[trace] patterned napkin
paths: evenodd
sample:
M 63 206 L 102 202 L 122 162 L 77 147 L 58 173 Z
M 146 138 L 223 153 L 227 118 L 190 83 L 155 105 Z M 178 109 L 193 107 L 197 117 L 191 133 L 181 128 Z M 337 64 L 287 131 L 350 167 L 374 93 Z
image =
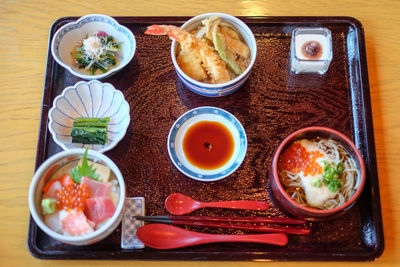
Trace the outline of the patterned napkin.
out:
M 143 243 L 136 237 L 136 232 L 138 228 L 142 226 L 144 222 L 140 220 L 133 219 L 132 216 L 145 216 L 145 201 L 143 197 L 133 197 L 131 198 L 126 198 L 124 213 L 122 221 L 121 244 L 121 248 L 126 249 L 139 249 L 145 247 Z

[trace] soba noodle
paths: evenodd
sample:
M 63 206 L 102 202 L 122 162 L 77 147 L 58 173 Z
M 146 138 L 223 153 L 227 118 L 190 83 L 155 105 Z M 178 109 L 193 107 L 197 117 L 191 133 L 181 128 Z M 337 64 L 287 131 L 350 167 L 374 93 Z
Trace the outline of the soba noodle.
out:
M 311 140 L 317 143 L 318 148 L 325 152 L 330 162 L 343 162 L 343 170 L 340 176 L 341 186 L 334 198 L 327 199 L 321 207 L 317 207 L 311 206 L 312 208 L 327 209 L 331 209 L 340 206 L 350 199 L 354 192 L 356 180 L 359 175 L 359 172 L 356 166 L 354 159 L 350 157 L 347 151 L 339 144 L 335 141 L 330 139 L 318 139 L 314 140 Z M 291 198 L 300 204 L 306 206 L 310 206 L 307 200 L 301 177 L 301 173 L 296 173 L 286 170 L 279 169 L 279 175 L 280 179 L 285 188 L 286 191 Z

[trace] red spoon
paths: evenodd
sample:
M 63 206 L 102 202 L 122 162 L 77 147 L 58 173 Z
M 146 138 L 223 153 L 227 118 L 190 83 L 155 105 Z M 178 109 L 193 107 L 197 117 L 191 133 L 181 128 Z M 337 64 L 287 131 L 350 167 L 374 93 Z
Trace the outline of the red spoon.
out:
M 283 233 L 260 234 L 242 235 L 231 235 L 209 234 L 201 233 L 190 231 L 177 227 L 169 225 L 156 223 L 154 224 L 148 224 L 141 227 L 137 230 L 136 234 L 140 241 L 147 246 L 158 249 L 171 249 L 197 245 L 210 243 L 227 242 L 251 242 L 268 244 L 280 246 L 285 246 L 288 241 L 287 235 Z
M 175 193 L 170 195 L 166 198 L 165 203 L 166 208 L 171 214 L 178 215 L 182 215 L 187 214 L 191 212 L 200 208 L 207 207 L 227 208 L 232 209 L 238 209 L 261 210 L 265 210 L 269 208 L 269 204 L 267 202 L 257 201 L 245 201 L 247 200 L 239 201 L 232 201 L 210 202 L 200 202 L 193 199 L 183 194 L 179 193 Z

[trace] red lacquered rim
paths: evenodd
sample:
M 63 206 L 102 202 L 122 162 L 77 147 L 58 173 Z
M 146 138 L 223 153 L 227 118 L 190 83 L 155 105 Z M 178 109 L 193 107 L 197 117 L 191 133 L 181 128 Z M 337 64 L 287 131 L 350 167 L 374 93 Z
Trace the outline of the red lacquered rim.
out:
M 358 198 L 361 193 L 365 183 L 365 165 L 360 153 L 353 142 L 346 136 L 341 133 L 329 128 L 316 126 L 314 127 L 309 127 L 298 130 L 286 137 L 280 145 L 274 155 L 272 165 L 273 177 L 279 190 L 284 198 L 294 206 L 298 209 L 311 213 L 322 215 L 328 215 L 333 214 L 346 208 L 354 202 Z M 341 206 L 332 209 L 326 210 L 322 210 L 305 207 L 301 205 L 292 199 L 287 193 L 280 181 L 278 173 L 278 163 L 279 157 L 283 149 L 286 145 L 294 140 L 294 138 L 300 134 L 312 131 L 316 131 L 327 132 L 336 136 L 348 143 L 352 147 L 356 154 L 357 159 L 360 165 L 360 181 L 357 189 L 351 198 Z

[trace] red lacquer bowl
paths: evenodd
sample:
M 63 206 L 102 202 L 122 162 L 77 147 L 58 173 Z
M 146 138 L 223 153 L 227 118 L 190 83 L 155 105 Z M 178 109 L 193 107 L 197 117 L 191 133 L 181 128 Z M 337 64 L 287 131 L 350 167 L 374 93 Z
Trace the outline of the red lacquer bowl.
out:
M 275 152 L 269 173 L 269 177 L 271 180 L 271 186 L 274 197 L 283 209 L 295 216 L 309 220 L 323 220 L 333 218 L 343 214 L 353 207 L 362 192 L 365 182 L 365 165 L 360 153 L 353 142 L 347 137 L 341 133 L 329 128 L 321 127 L 307 127 L 299 130 L 291 134 L 283 140 Z M 323 138 L 330 138 L 341 144 L 355 160 L 359 173 L 355 185 L 355 190 L 351 198 L 343 204 L 335 208 L 329 209 L 319 209 L 306 207 L 298 203 L 290 197 L 281 183 L 278 174 L 278 163 L 280 156 L 294 141 L 302 139 L 313 139 L 318 137 Z

